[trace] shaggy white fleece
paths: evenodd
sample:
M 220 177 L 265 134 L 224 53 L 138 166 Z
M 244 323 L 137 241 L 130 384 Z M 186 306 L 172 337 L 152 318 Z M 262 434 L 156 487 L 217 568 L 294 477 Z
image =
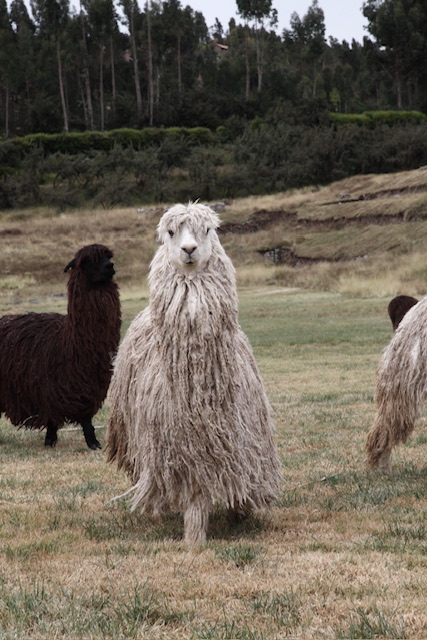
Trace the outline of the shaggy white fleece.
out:
M 424 297 L 406 313 L 384 352 L 377 371 L 376 401 L 377 407 L 375 419 L 367 438 L 366 447 L 370 466 L 385 469 L 389 467 L 393 447 L 401 442 L 405 442 L 411 433 L 422 408 L 427 389 L 427 297 Z
M 238 306 L 234 268 L 217 237 L 218 217 L 207 205 L 175 205 L 159 220 L 158 233 L 162 244 L 152 261 L 149 278 L 151 303 L 133 321 L 118 351 L 110 393 L 111 413 L 108 442 L 108 456 L 129 473 L 134 484 L 132 506 L 152 515 L 162 514 L 170 510 L 184 513 L 185 540 L 191 544 L 205 541 L 209 512 L 215 503 L 221 503 L 236 513 L 245 514 L 268 505 L 278 494 L 280 479 L 280 464 L 273 438 L 273 425 L 270 408 L 250 345 L 238 322 Z

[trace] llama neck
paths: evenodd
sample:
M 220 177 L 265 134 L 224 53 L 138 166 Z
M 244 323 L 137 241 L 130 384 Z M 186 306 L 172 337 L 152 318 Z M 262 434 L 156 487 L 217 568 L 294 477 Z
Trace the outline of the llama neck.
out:
M 178 413 L 190 403 L 194 410 L 204 411 L 203 407 L 215 405 L 222 402 L 236 375 L 237 358 L 236 353 L 236 346 L 239 341 L 241 332 L 238 322 L 238 305 L 233 269 L 227 269 L 225 265 L 217 265 L 215 270 L 202 272 L 197 276 L 189 279 L 181 274 L 171 273 L 166 264 L 163 274 L 163 267 L 150 273 L 151 290 L 149 312 L 158 352 L 159 363 L 164 363 L 171 384 L 175 390 L 174 402 L 177 407 Z
M 193 343 L 199 339 L 203 341 L 217 337 L 226 330 L 233 331 L 238 327 L 238 304 L 233 271 L 228 270 L 221 265 L 216 265 L 215 271 L 208 269 L 190 278 L 177 272 L 169 273 L 167 267 L 152 270 L 150 277 L 151 292 L 150 297 L 151 318 L 165 336 L 169 336 L 176 332 L 182 340 L 188 333 Z
M 73 341 L 87 346 L 92 340 L 98 342 L 107 341 L 106 347 L 111 343 L 117 345 L 119 339 L 121 319 L 119 298 L 117 285 L 113 282 L 101 288 L 88 290 L 71 282 L 68 291 L 68 312 L 66 319 L 68 326 L 68 335 L 72 337 Z

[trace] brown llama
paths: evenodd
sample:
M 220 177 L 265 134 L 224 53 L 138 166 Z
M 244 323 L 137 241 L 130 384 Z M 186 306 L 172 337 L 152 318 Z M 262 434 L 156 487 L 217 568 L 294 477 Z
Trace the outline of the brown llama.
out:
M 14 425 L 31 429 L 46 429 L 45 445 L 54 446 L 57 441 L 57 431 L 66 423 L 79 423 L 82 427 L 87 446 L 92 449 L 102 448 L 95 435 L 92 418 L 102 405 L 108 389 L 112 373 L 112 361 L 120 341 L 121 314 L 118 288 L 113 279 L 115 273 L 111 251 L 103 245 L 94 244 L 81 248 L 63 271 L 71 273 L 68 280 L 68 313 L 30 313 L 19 315 L 6 315 L 0 318 L 0 414 L 4 413 Z

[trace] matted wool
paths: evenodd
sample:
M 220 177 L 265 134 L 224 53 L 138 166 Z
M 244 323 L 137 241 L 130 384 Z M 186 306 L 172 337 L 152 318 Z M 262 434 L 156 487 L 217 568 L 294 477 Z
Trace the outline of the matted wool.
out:
M 427 296 L 409 309 L 396 330 L 391 341 L 384 352 L 377 371 L 376 400 L 377 408 L 374 422 L 367 438 L 366 446 L 369 464 L 373 467 L 388 468 L 393 447 L 400 443 L 404 443 L 412 432 L 423 405 L 427 389 Z
M 204 512 L 217 502 L 231 508 L 249 511 L 267 506 L 277 495 L 281 477 L 279 460 L 273 437 L 274 428 L 269 404 L 250 345 L 238 322 L 238 306 L 234 268 L 214 230 L 218 225 L 217 215 L 202 204 L 175 208 L 165 214 L 159 224 L 160 239 L 168 228 L 177 229 L 183 220 L 190 221 L 197 231 L 199 225 L 211 225 L 213 251 L 206 268 L 195 275 L 180 272 L 171 265 L 164 244 L 158 250 L 150 267 L 150 305 L 134 319 L 118 351 L 110 393 L 111 412 L 108 441 L 108 457 L 129 473 L 133 481 L 132 506 L 152 515 L 162 514 L 170 510 L 185 512 L 194 504 Z

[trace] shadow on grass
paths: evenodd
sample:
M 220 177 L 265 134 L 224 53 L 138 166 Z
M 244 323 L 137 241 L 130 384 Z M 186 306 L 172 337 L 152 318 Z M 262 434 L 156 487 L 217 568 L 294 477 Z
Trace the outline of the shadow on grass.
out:
M 83 520 L 82 525 L 85 535 L 91 540 L 99 542 L 108 540 L 156 542 L 167 540 L 182 540 L 184 532 L 183 515 L 176 513 L 171 513 L 158 518 L 152 518 L 140 513 L 131 511 L 128 503 L 124 500 L 109 502 L 101 513 L 92 514 Z M 268 517 L 264 515 L 253 515 L 238 523 L 229 523 L 225 509 L 216 508 L 209 518 L 208 540 L 220 540 L 237 541 L 243 538 L 253 539 L 262 534 L 268 527 Z

